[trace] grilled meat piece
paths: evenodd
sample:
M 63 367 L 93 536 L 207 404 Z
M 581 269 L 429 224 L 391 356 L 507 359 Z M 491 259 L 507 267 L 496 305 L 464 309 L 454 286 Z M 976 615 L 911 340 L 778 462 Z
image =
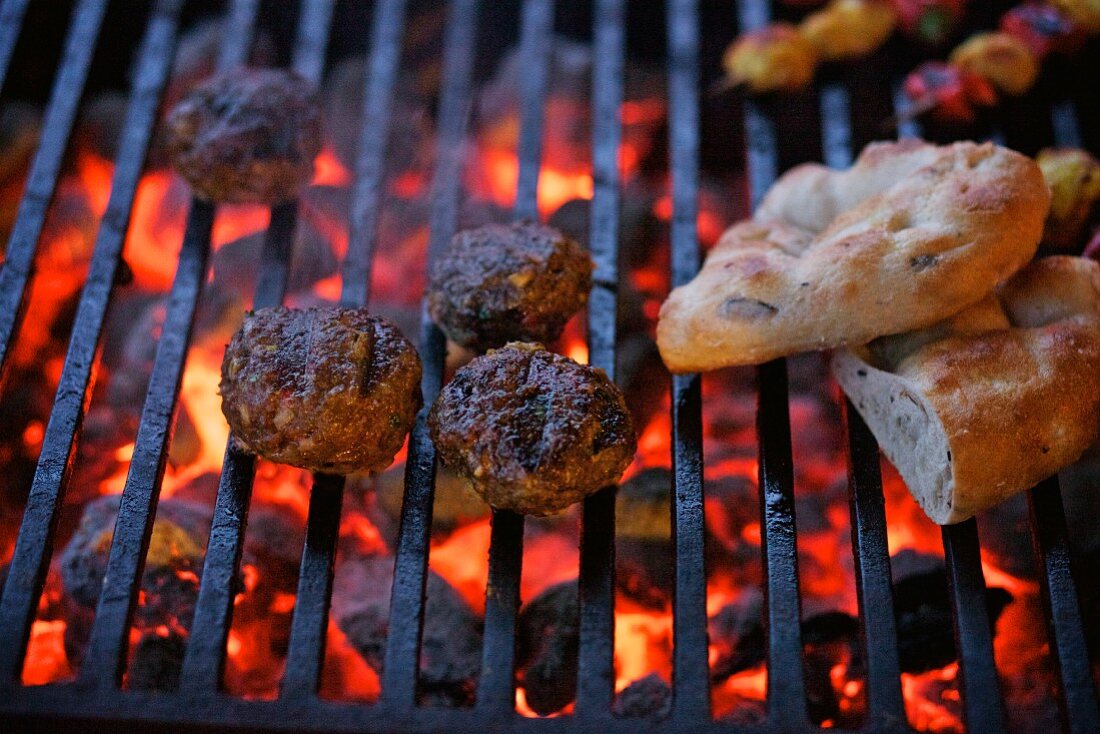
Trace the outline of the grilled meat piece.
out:
M 389 321 L 369 315 L 366 310 L 327 306 L 300 310 L 281 307 L 263 309 L 249 315 L 230 343 L 223 358 L 221 383 L 222 409 L 238 443 L 270 460 L 316 471 L 342 474 L 379 471 L 389 465 L 401 446 L 422 403 L 420 387 L 421 363 L 413 346 Z
M 513 343 L 473 360 L 442 390 L 429 415 L 431 434 L 443 465 L 466 478 L 491 506 L 539 516 L 555 513 L 618 480 L 637 448 L 633 425 L 622 394 L 603 371 L 544 350 L 540 345 Z
M 587 302 L 593 268 L 589 255 L 574 241 L 553 228 L 527 221 L 508 225 L 492 224 L 455 234 L 448 251 L 433 266 L 428 293 L 428 308 L 433 319 L 452 341 L 477 351 L 500 347 L 511 341 L 534 341 L 549 343 L 556 339 L 569 318 Z
M 311 177 L 314 159 L 321 150 L 322 123 L 319 105 L 307 82 L 291 72 L 271 69 L 241 69 L 216 76 L 197 86 L 174 107 L 167 119 L 168 147 L 174 166 L 188 181 L 198 196 L 218 202 L 274 204 L 292 199 Z

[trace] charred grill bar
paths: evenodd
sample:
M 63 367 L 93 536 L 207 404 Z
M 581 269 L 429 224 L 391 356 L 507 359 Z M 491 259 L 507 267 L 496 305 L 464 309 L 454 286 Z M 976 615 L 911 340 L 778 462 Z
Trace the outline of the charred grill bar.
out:
M 137 185 L 172 58 L 182 0 L 158 0 L 147 24 L 108 205 L 81 300 L 57 396 L 0 606 L 0 718 L 58 724 L 112 721 L 118 730 L 165 722 L 174 726 L 292 730 L 525 731 L 730 731 L 710 718 L 703 507 L 702 404 L 699 375 L 672 379 L 673 532 L 675 553 L 673 708 L 664 722 L 612 717 L 615 490 L 607 488 L 585 502 L 580 574 L 581 630 L 576 714 L 552 719 L 523 719 L 514 710 L 515 635 L 524 522 L 507 511 L 493 514 L 482 665 L 475 708 L 431 709 L 416 706 L 417 673 L 424 614 L 435 459 L 422 412 L 410 441 L 380 702 L 370 707 L 318 698 L 344 479 L 320 474 L 314 479 L 284 681 L 275 701 L 248 701 L 219 692 L 256 459 L 227 445 L 196 609 L 177 693 L 120 691 L 129 631 L 154 516 L 196 301 L 205 276 L 214 207 L 193 201 L 94 624 L 81 674 L 75 683 L 25 688 L 19 681 L 29 630 L 51 553 L 52 536 L 86 402 L 95 357 Z M 781 360 L 759 368 L 758 428 L 762 530 L 767 602 L 768 708 L 766 722 L 748 731 L 811 731 L 803 669 L 786 364 Z M 881 480 L 875 440 L 851 406 L 846 406 L 851 524 L 868 701 L 864 732 L 908 732 L 902 696 Z M 592 255 L 597 265 L 588 322 L 590 361 L 614 375 L 620 188 L 618 161 L 623 93 L 625 2 L 597 0 L 594 12 Z M 7 356 L 30 278 L 32 262 L 105 11 L 104 0 L 81 0 L 75 11 L 36 157 L 0 278 L 0 361 Z M 384 180 L 387 136 L 406 16 L 406 0 L 380 0 L 374 12 L 341 303 L 366 305 Z M 1100 724 L 1057 480 L 1050 480 L 1029 493 L 1033 539 L 1039 556 L 1051 647 L 1062 687 L 1059 703 L 1067 731 L 1098 731 Z M 699 17 L 697 0 L 667 2 L 672 284 L 689 281 L 699 266 L 696 226 L 699 160 Z M 976 523 L 972 521 L 943 530 L 960 662 L 961 691 L 968 730 L 992 733 L 1005 728 L 986 605 Z M 447 27 L 430 220 L 429 261 L 445 247 L 456 227 L 479 7 L 477 0 L 453 0 Z M 522 12 L 519 171 L 515 216 L 535 217 L 554 4 L 549 0 L 526 0 Z M 281 303 L 286 287 L 298 205 L 293 203 L 273 208 L 254 299 L 256 308 Z M 746 152 L 753 205 L 780 172 L 775 115 L 767 104 L 745 103 Z M 334 0 L 303 0 L 293 67 L 315 84 L 321 79 Z M 845 166 L 853 156 L 850 102 L 844 82 L 828 81 L 821 89 L 822 150 L 828 164 Z M 259 0 L 234 0 L 217 65 L 226 70 L 247 58 Z M 425 400 L 430 403 L 442 386 L 444 337 L 423 313 L 420 346 Z M 28 0 L 7 0 L 0 9 L 0 77 L 4 77 Z M 1052 108 L 1053 129 L 1063 145 L 1079 135 L 1070 103 Z M 756 27 L 768 19 L 767 2 L 747 0 L 737 6 L 742 27 Z M 917 135 L 917 125 L 907 122 L 901 132 Z
M 94 363 L 111 292 L 118 272 L 121 250 L 159 99 L 170 66 L 179 1 L 160 4 L 153 13 L 142 52 L 139 70 L 107 213 L 101 224 L 56 397 L 0 604 L 0 674 L 7 680 L 19 679 L 29 630 L 49 562 L 53 534 L 83 416 Z M 75 10 L 64 62 L 54 87 L 47 124 L 0 275 L 3 323 L 0 327 L 1 361 L 7 355 L 12 331 L 17 324 L 45 214 L 53 194 L 106 4 L 81 3 Z M 193 244 L 205 232 L 207 241 L 212 216 L 201 216 L 192 222 L 181 253 L 181 272 L 191 270 L 193 257 L 204 263 L 206 245 Z M 184 290 L 174 294 L 179 308 L 187 309 L 197 295 L 197 283 L 191 296 Z M 167 399 L 170 415 L 175 396 L 167 393 L 161 400 Z M 189 316 L 174 326 L 189 329 Z M 127 541 L 147 545 L 131 534 Z
M 491 717 L 506 719 L 514 714 L 515 690 L 516 619 L 520 604 L 519 586 L 522 566 L 524 520 L 522 516 L 506 510 L 493 511 L 488 572 L 486 588 L 483 651 L 476 701 L 477 708 Z M 528 81 L 521 92 L 520 111 L 519 166 L 514 214 L 517 218 L 538 219 L 537 192 L 542 149 L 543 109 L 548 82 L 554 7 L 550 0 L 534 0 L 524 4 L 520 48 L 523 78 Z

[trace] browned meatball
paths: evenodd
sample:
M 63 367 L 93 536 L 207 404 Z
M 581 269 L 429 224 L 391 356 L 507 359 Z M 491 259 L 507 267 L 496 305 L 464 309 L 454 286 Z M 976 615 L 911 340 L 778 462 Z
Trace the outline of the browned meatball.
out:
M 307 81 L 289 71 L 269 69 L 241 69 L 213 77 L 193 89 L 173 109 L 167 119 L 169 153 L 176 168 L 188 181 L 198 196 L 219 202 L 274 204 L 292 199 L 311 177 L 314 159 L 321 150 L 322 126 L 320 107 Z
M 501 346 L 511 341 L 533 341 L 547 343 L 555 340 L 570 317 L 588 301 L 593 265 L 587 252 L 556 229 L 527 221 L 507 225 L 489 225 L 456 233 L 448 250 L 433 266 L 428 293 L 428 308 L 433 319 L 451 341 L 478 351 Z
M 550 515 L 617 481 L 633 457 L 636 446 L 634 429 L 621 392 L 600 369 L 578 363 L 533 344 L 514 343 L 477 358 L 459 370 L 434 403 L 428 421 L 441 463 L 456 473 L 465 476 L 491 506 L 532 515 Z
M 274 461 L 316 471 L 341 474 L 378 471 L 388 466 L 401 446 L 422 403 L 420 386 L 421 364 L 413 345 L 388 321 L 368 314 L 366 310 L 335 307 L 320 307 L 301 310 L 280 307 L 262 309 L 248 315 L 228 346 L 223 360 L 221 381 L 222 409 L 237 441 L 247 449 Z

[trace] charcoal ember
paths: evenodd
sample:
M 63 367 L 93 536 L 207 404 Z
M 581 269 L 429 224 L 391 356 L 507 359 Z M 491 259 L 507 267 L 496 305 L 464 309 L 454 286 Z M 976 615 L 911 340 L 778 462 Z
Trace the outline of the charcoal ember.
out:
M 66 595 L 79 605 L 94 608 L 97 604 L 110 549 L 120 499 L 119 495 L 108 495 L 87 504 L 77 530 L 61 554 L 61 576 Z M 164 500 L 158 509 L 144 570 L 143 585 L 165 583 L 167 575 L 185 574 L 201 569 L 204 547 L 203 538 L 206 512 L 198 506 Z M 174 606 L 159 607 L 146 605 L 149 627 L 167 623 L 177 617 L 178 608 Z
M 616 498 L 616 539 L 638 539 L 668 542 L 671 536 L 671 501 L 672 473 L 666 468 L 652 468 L 641 472 L 620 486 Z
M 322 89 L 322 102 L 326 123 L 336 155 L 350 169 L 354 167 L 362 124 L 364 81 L 367 71 L 365 57 L 351 56 L 337 63 L 328 75 Z M 397 83 L 401 91 L 392 98 L 391 119 L 400 122 L 392 125 L 386 146 L 387 168 L 393 177 L 408 171 L 430 171 L 435 137 L 429 98 L 418 96 L 406 75 Z
M 127 672 L 126 684 L 130 689 L 143 690 L 171 691 L 177 689 L 186 645 L 186 637 L 176 633 L 170 633 L 166 636 L 153 633 L 144 633 L 134 647 Z
M 1027 499 L 1024 495 L 1016 495 L 979 514 L 976 518 L 983 550 L 993 555 L 999 568 L 1018 578 L 1037 580 L 1040 567 L 1034 552 Z
M 742 727 L 748 727 L 759 726 L 763 724 L 767 716 L 766 705 L 764 701 L 746 697 L 742 697 L 734 703 L 730 711 L 719 718 L 720 723 Z
M 577 102 L 587 112 L 591 82 L 592 52 L 591 46 L 555 36 L 551 41 L 549 70 L 550 96 L 558 100 Z M 482 86 L 478 101 L 478 119 L 489 125 L 509 118 L 518 112 L 520 90 L 525 89 L 524 66 L 518 47 L 503 58 L 492 78 Z M 585 146 L 590 138 L 590 128 L 587 114 L 577 121 L 565 116 L 565 122 L 574 122 L 565 129 L 555 130 L 553 134 L 575 142 L 578 147 Z M 561 119 L 555 127 L 563 127 Z
M 708 631 L 711 644 L 718 654 L 711 666 L 711 680 L 719 683 L 733 674 L 760 664 L 765 660 L 766 642 L 764 626 L 764 600 L 762 592 L 753 587 L 746 587 L 736 600 L 723 607 L 708 620 Z
M 473 703 L 480 662 L 483 623 L 452 586 L 434 572 L 429 571 L 418 685 L 419 704 L 433 706 L 466 706 Z M 352 645 L 372 668 L 381 675 L 389 623 L 390 595 L 393 571 L 393 557 L 373 555 L 348 558 L 336 569 L 332 608 L 336 623 Z
M 82 107 L 74 134 L 77 144 L 94 152 L 101 157 L 108 160 L 116 160 L 122 130 L 129 104 L 127 96 L 119 92 L 110 91 L 99 94 Z
M 653 213 L 653 203 L 651 198 L 643 196 L 625 197 L 620 208 L 619 228 L 620 236 L 620 266 L 627 270 L 643 267 L 652 257 L 663 234 L 663 226 Z M 564 203 L 549 217 L 549 224 L 583 245 L 588 243 L 591 201 L 587 199 L 573 199 Z
M 674 566 L 671 547 L 671 474 L 667 469 L 657 468 L 643 471 L 620 486 L 616 498 L 616 582 L 619 590 L 632 599 L 652 608 L 662 609 L 670 599 L 674 580 Z
M 804 679 L 808 709 L 811 720 L 816 724 L 829 720 L 843 727 L 858 728 L 859 721 L 850 719 L 851 713 L 843 711 L 832 684 L 831 671 L 839 663 L 847 663 L 848 677 L 856 677 L 861 673 L 862 665 L 860 658 L 859 621 L 854 617 L 841 611 L 826 611 L 803 620 L 801 629 L 804 652 Z
M 489 517 L 491 510 L 481 497 L 472 489 L 467 481 L 440 466 L 436 473 L 432 518 L 432 537 L 443 537 L 458 528 Z M 376 476 L 357 478 L 351 486 L 365 489 L 373 489 L 376 497 L 376 505 L 382 512 L 377 524 L 385 530 L 384 535 L 388 543 L 396 542 L 397 523 L 400 519 L 405 487 L 405 466 L 403 463 L 392 467 Z
M 207 472 L 191 479 L 174 490 L 171 501 L 180 501 L 212 507 L 215 503 L 220 481 L 220 476 L 218 472 Z
M 0 108 L 0 192 L 12 184 L 21 187 L 21 180 L 37 147 L 40 135 L 40 113 L 30 104 L 7 101 Z M 7 243 L 9 229 L 14 218 L 14 211 L 18 204 L 19 192 L 15 192 L 11 197 L 3 196 L 4 202 L 0 208 L 3 237 L 0 242 Z
M 242 569 L 255 569 L 257 575 L 256 582 L 249 592 L 239 599 L 234 608 L 234 619 L 243 623 L 270 616 L 272 624 L 271 646 L 275 652 L 284 652 L 288 640 L 291 610 L 271 611 L 280 597 L 296 593 L 301 551 L 304 544 L 304 529 L 302 520 L 295 510 L 283 504 L 254 502 L 248 518 L 248 524 L 242 556 Z M 244 591 L 243 579 L 238 578 L 238 591 Z
M 938 556 L 921 552 L 911 549 L 903 549 L 890 558 L 891 575 L 895 583 L 908 577 L 934 573 L 938 571 L 944 567 L 943 559 Z
M 839 407 L 836 401 L 832 399 L 829 364 L 823 353 L 810 352 L 793 356 L 787 360 L 789 388 L 792 394 L 817 398 L 815 407 L 823 411 L 829 411 L 826 420 L 839 418 Z
M 617 382 L 623 390 L 630 411 L 638 431 L 643 430 L 657 411 L 661 410 L 669 379 L 669 374 L 662 361 L 655 342 L 649 334 L 643 331 L 633 334 L 626 334 L 620 339 L 617 349 Z
M 612 710 L 615 716 L 657 719 L 666 718 L 671 711 L 671 687 L 654 672 L 644 677 L 634 681 L 617 694 Z
M 895 581 L 893 591 L 898 638 L 900 663 L 903 672 L 918 673 L 940 668 L 956 660 L 957 654 L 953 632 L 951 602 L 946 571 L 942 561 L 910 551 L 902 551 L 902 560 L 892 560 Z M 1014 599 L 1009 592 L 999 587 L 986 588 L 986 602 L 991 626 L 995 624 L 1005 607 Z
M 758 489 L 752 480 L 740 474 L 726 474 L 708 480 L 705 497 L 707 541 L 705 548 L 707 568 L 721 571 L 729 576 L 734 583 L 743 586 L 759 586 L 762 581 L 762 566 L 760 559 L 759 534 L 751 531 L 759 528 L 760 516 Z
M 792 447 L 795 456 L 806 458 L 796 463 L 796 484 L 802 478 L 813 486 L 820 483 L 820 479 L 813 474 L 815 460 L 829 462 L 845 451 L 843 424 L 836 402 L 827 395 L 815 395 L 804 393 L 792 393 L 789 403 L 790 419 L 792 427 Z M 828 384 L 828 374 L 819 377 L 822 384 Z
M 210 520 L 209 500 L 216 487 L 216 478 L 206 477 L 196 482 L 196 489 L 182 487 L 178 497 L 159 501 L 141 582 L 142 603 L 136 608 L 133 623 L 141 631 L 167 630 L 172 634 L 185 635 L 190 627 L 199 588 Z M 289 633 L 290 612 L 273 613 L 271 609 L 280 594 L 294 594 L 304 531 L 293 510 L 281 505 L 256 503 L 251 512 L 242 557 L 242 567 L 254 569 L 256 581 L 234 606 L 234 620 L 244 623 L 257 618 L 273 615 L 271 647 L 284 652 Z M 120 498 L 115 494 L 88 502 L 74 534 L 60 555 L 59 566 L 67 624 L 65 643 L 69 659 L 76 665 L 82 658 L 105 574 Z M 247 590 L 241 578 L 236 581 L 239 591 Z
M 266 232 L 257 232 L 235 240 L 219 248 L 212 257 L 213 280 L 209 287 L 223 290 L 236 296 L 238 301 L 245 302 L 251 299 L 257 281 Z M 296 233 L 287 289 L 292 293 L 308 290 L 317 282 L 338 272 L 339 263 L 326 237 L 307 214 L 300 218 Z M 309 192 L 306 196 L 320 196 Z
M 205 529 L 208 523 L 206 511 L 199 506 L 166 500 L 161 502 L 153 528 L 141 582 L 143 602 L 135 611 L 134 625 L 140 629 L 166 628 L 170 630 L 185 630 L 189 627 L 197 597 L 205 543 Z M 60 571 L 67 605 L 73 613 L 74 621 L 66 630 L 66 648 L 74 665 L 80 661 L 104 578 L 119 504 L 120 496 L 106 496 L 92 501 L 86 506 L 78 528 L 61 554 Z
M 579 622 L 578 589 L 577 579 L 550 586 L 522 607 L 517 624 L 517 665 L 519 673 L 519 683 L 525 690 L 527 704 L 538 714 L 547 715 L 560 710 L 575 699 L 578 666 Z
M 159 341 L 159 335 L 164 321 L 167 296 L 161 296 L 150 300 L 138 301 L 134 304 L 136 316 L 131 312 L 126 320 L 129 327 L 124 342 L 119 350 L 118 369 L 112 372 L 105 394 L 105 401 L 111 408 L 139 413 L 143 404 Z M 222 350 L 240 325 L 251 298 L 242 296 L 219 280 L 206 283 L 204 287 L 196 314 L 192 347 L 192 356 L 206 359 L 216 369 L 221 360 Z

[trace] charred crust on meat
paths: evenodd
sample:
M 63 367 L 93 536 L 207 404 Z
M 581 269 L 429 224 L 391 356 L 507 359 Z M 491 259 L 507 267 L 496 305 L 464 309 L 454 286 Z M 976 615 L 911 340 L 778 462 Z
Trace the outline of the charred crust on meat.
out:
M 621 392 L 601 370 L 547 351 L 537 344 L 513 343 L 477 358 L 464 367 L 441 392 L 429 414 L 429 426 L 440 460 L 448 469 L 468 479 L 473 487 L 491 506 L 533 515 L 554 514 L 596 491 L 617 481 L 635 454 L 636 442 L 633 424 Z
M 576 242 L 555 229 L 529 221 L 521 221 L 508 225 L 493 224 L 456 233 L 448 250 L 433 266 L 427 294 L 429 314 L 451 341 L 476 351 L 500 347 L 511 341 L 551 342 L 557 339 L 569 318 L 586 303 L 592 284 L 593 263 L 587 252 Z
M 239 444 L 271 460 L 312 470 L 342 474 L 379 471 L 389 465 L 401 446 L 422 403 L 420 388 L 421 363 L 411 343 L 388 321 L 370 315 L 366 310 L 328 306 L 301 310 L 282 307 L 261 309 L 247 316 L 225 351 L 220 386 L 223 412 Z

